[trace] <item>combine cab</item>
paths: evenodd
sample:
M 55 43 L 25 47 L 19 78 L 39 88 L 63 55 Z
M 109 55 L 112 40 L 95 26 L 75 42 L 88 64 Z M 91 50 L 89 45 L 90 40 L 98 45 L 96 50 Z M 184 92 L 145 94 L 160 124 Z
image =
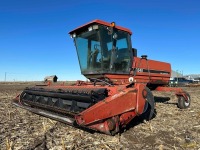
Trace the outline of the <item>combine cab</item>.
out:
M 182 109 L 189 107 L 190 103 L 190 96 L 180 88 L 172 88 L 166 87 L 170 79 L 171 71 L 171 67 L 169 63 L 152 60 L 147 59 L 146 55 L 137 58 L 137 50 L 131 47 L 131 32 L 129 29 L 118 26 L 117 27 L 113 21 L 111 24 L 97 19 L 74 30 L 69 33 L 74 40 L 80 65 L 81 72 L 90 82 L 79 81 L 73 86 L 58 85 L 38 86 L 27 88 L 13 100 L 13 103 L 18 106 L 38 114 L 67 123 L 74 126 L 88 128 L 112 135 L 116 134 L 130 122 L 133 118 L 137 116 L 150 121 L 154 112 L 154 98 L 151 90 L 166 91 L 174 91 L 178 99 L 178 106 Z

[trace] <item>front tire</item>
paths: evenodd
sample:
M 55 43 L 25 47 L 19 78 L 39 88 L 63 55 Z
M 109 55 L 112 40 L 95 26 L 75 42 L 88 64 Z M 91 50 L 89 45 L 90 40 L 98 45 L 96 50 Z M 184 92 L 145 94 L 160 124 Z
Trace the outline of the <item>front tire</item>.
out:
M 140 119 L 148 121 L 152 119 L 153 118 L 155 113 L 154 114 L 155 104 L 154 97 L 152 93 L 149 88 L 146 87 L 145 90 L 147 91 L 146 104 L 145 104 L 143 113 L 139 116 Z

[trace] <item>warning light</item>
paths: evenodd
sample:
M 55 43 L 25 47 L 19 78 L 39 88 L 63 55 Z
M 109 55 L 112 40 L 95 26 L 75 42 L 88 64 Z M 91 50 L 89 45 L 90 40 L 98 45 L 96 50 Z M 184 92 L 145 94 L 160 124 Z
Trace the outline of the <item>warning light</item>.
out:
M 115 27 L 115 22 L 112 22 L 111 25 L 111 27 Z

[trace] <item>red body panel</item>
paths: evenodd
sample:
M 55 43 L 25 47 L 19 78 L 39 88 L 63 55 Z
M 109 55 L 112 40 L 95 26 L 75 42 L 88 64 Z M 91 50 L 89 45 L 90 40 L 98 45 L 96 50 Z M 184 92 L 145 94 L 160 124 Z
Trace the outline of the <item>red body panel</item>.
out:
M 112 95 L 89 108 L 74 117 L 79 125 L 84 126 L 95 129 L 108 134 L 111 130 L 107 125 L 111 118 L 119 117 L 119 119 L 116 123 L 116 119 L 115 119 L 110 122 L 114 122 L 114 128 L 112 124 L 112 128 L 116 129 L 120 128 L 117 126 L 122 126 L 126 125 L 137 115 L 138 115 L 142 114 L 144 107 L 146 101 L 142 94 L 145 90 L 145 85 L 143 84 L 135 84 L 135 86 L 131 88 L 127 88 L 117 93 Z M 117 86 L 109 90 L 114 91 L 118 88 Z M 114 131 L 117 132 L 119 131 Z
M 147 62 L 146 59 L 142 59 L 142 61 L 141 58 L 137 57 L 134 57 L 133 68 L 138 68 L 138 67 L 142 69 L 147 69 L 149 64 L 149 69 L 152 70 L 156 70 L 163 71 L 171 73 L 171 67 L 170 63 L 163 62 L 154 60 L 147 59 L 149 60 Z M 141 63 L 139 66 L 140 59 L 141 61 Z M 169 76 L 171 75 L 170 73 Z
M 136 57 L 134 57 L 133 64 L 132 68 L 138 69 L 136 73 L 136 78 L 135 76 L 136 81 L 140 82 L 142 80 L 146 80 L 147 83 L 156 84 L 168 84 L 169 81 L 171 76 L 171 65 L 169 63 L 152 60 L 143 59 Z

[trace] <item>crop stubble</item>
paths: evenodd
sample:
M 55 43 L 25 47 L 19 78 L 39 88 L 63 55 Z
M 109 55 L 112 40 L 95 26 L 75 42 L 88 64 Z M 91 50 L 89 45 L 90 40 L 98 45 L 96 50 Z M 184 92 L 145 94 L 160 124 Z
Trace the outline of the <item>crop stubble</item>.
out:
M 157 149 L 161 150 L 164 149 L 173 149 L 177 150 L 188 149 L 200 149 L 200 87 L 191 87 L 183 88 L 191 95 L 192 103 L 189 109 L 181 110 L 176 106 L 177 100 L 173 93 L 165 93 L 153 92 L 156 102 L 156 116 L 149 122 L 141 122 L 137 119 L 133 120 L 131 125 L 127 127 L 126 131 L 120 134 L 113 136 L 102 134 L 96 132 L 92 133 L 78 129 L 50 119 L 42 117 L 12 105 L 11 101 L 16 95 L 18 93 L 26 87 L 34 84 L 24 82 L 22 83 L 0 83 L 0 149 L 50 149 L 54 150 L 59 149 L 137 149 L 150 149 L 148 150 Z

